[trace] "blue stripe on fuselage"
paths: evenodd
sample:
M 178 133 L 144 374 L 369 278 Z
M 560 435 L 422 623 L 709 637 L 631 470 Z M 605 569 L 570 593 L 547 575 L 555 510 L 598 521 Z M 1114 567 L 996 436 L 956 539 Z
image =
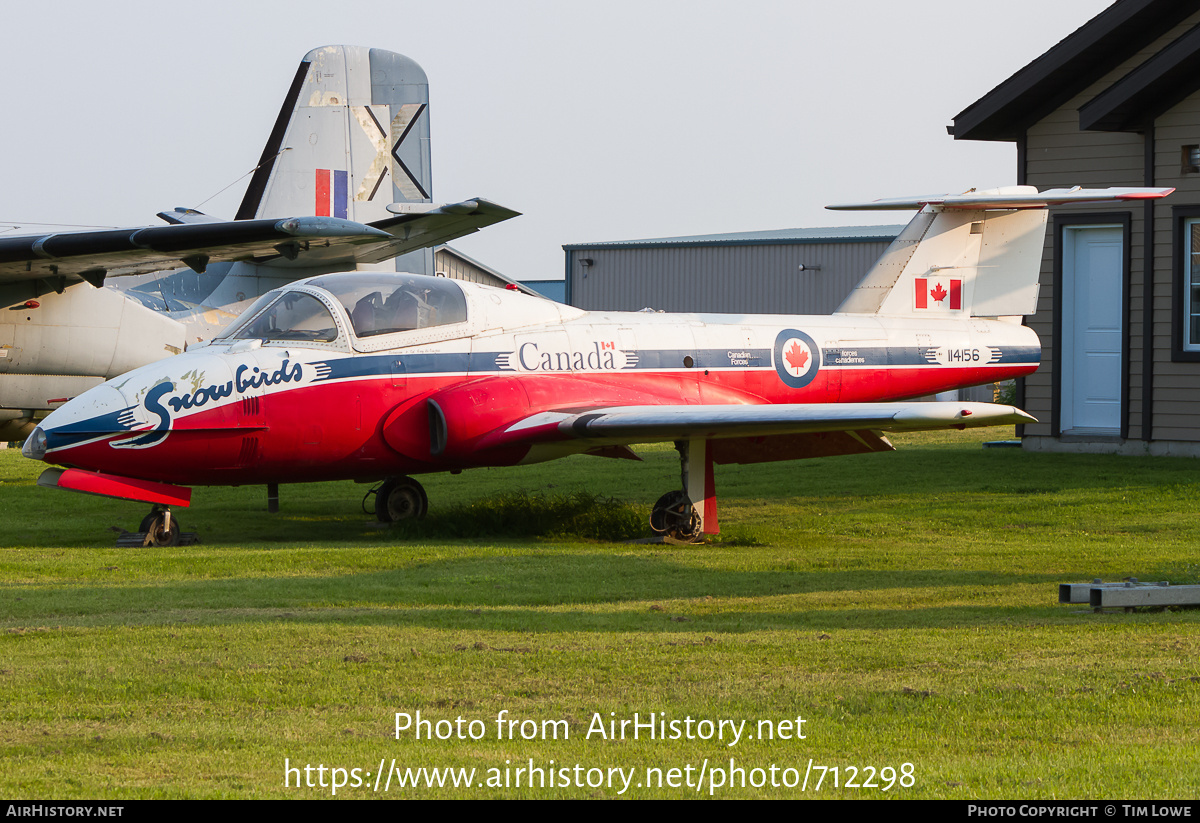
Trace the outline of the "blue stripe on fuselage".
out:
M 401 353 L 356 356 L 308 363 L 323 373 L 314 382 L 394 374 L 413 375 L 456 373 L 518 373 L 513 368 L 501 368 L 498 361 L 512 357 L 511 352 Z M 621 371 L 670 370 L 685 368 L 684 357 L 693 358 L 692 368 L 772 368 L 770 349 L 745 348 L 736 350 L 724 349 L 636 350 L 637 363 Z M 886 367 L 913 366 L 942 368 L 927 357 L 938 347 L 890 347 L 854 348 L 848 347 L 824 349 L 822 367 Z M 1039 347 L 999 347 L 999 357 L 988 364 L 1036 363 L 1040 361 Z
M 138 406 L 129 406 L 122 409 L 110 412 L 88 419 L 58 426 L 52 429 L 43 429 L 47 442 L 47 451 L 75 446 L 85 441 L 108 435 L 125 433 L 131 431 L 131 427 L 120 422 L 121 417 Z

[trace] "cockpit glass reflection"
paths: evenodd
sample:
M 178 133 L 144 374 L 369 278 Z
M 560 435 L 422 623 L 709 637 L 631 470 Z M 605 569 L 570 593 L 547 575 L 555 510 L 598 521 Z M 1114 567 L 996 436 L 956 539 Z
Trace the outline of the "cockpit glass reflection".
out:
M 225 339 L 260 339 L 267 341 L 333 342 L 338 337 L 336 324 L 328 308 L 317 298 L 306 293 L 292 291 L 281 294 L 265 309 L 250 317 L 248 321 L 230 330 Z
M 362 338 L 391 333 L 429 328 L 463 322 L 467 319 L 466 300 L 460 287 L 450 279 L 388 273 L 365 273 L 361 275 L 319 278 L 308 283 L 330 292 L 347 310 L 356 336 Z

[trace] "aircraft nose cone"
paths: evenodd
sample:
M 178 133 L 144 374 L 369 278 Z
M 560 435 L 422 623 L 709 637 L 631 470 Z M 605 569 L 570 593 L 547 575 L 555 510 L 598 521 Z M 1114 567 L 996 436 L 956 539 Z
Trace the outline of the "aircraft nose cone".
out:
M 37 426 L 22 446 L 21 452 L 24 457 L 37 460 L 43 460 L 45 456 L 47 439 L 42 428 Z
M 135 406 L 120 391 L 107 383 L 93 388 L 73 399 L 47 416 L 22 447 L 23 455 L 44 460 L 55 452 L 70 449 L 109 435 L 127 432 L 135 422 L 129 412 Z M 40 451 L 41 457 L 35 456 Z

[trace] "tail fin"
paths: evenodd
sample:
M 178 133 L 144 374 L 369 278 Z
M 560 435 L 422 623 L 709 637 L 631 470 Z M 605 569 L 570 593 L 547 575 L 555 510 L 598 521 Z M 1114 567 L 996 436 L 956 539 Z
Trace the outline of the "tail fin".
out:
M 1136 200 L 1164 197 L 1175 189 L 1110 188 L 1106 189 L 1055 189 L 1039 193 L 1033 186 L 1017 186 L 963 194 L 881 200 L 869 203 L 828 206 L 832 209 L 921 209 L 842 304 L 837 312 L 897 316 L 957 316 L 990 317 L 1032 315 L 1036 310 L 1048 205 L 1111 200 Z
M 394 203 L 430 203 L 432 196 L 427 77 L 421 67 L 409 58 L 386 50 L 349 46 L 326 46 L 309 51 L 301 63 L 237 214 L 237 219 L 290 217 L 304 215 L 332 216 L 365 223 L 393 217 L 385 208 Z M 433 249 L 424 249 L 396 258 L 395 269 L 433 274 Z

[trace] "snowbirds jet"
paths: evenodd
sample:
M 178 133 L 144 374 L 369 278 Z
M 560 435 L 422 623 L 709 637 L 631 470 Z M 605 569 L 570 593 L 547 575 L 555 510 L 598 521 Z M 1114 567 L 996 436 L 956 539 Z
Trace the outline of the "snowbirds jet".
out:
M 42 473 L 39 484 L 152 503 L 143 525 L 147 543 L 172 543 L 179 530 L 170 507 L 188 505 L 192 485 L 274 484 L 337 479 L 382 480 L 375 506 L 381 521 L 423 516 L 427 495 L 410 475 L 543 461 L 579 453 L 615 458 L 634 457 L 630 444 L 673 440 L 681 456 L 682 488 L 662 495 L 651 512 L 652 529 L 682 541 L 718 531 L 713 464 L 761 462 L 892 450 L 884 432 L 1014 424 L 1034 419 L 1011 406 L 960 402 L 913 402 L 909 398 L 1028 375 L 1040 365 L 1039 338 L 1020 318 L 1035 311 L 1048 205 L 1161 197 L 1171 189 L 1038 190 L 1013 187 L 958 195 L 880 201 L 841 208 L 917 208 L 918 214 L 831 316 L 731 315 L 588 312 L 510 291 L 408 274 L 362 272 L 316 276 L 266 293 L 211 344 L 127 373 L 77 397 L 49 415 L 23 445 L 24 455 L 56 465 Z

